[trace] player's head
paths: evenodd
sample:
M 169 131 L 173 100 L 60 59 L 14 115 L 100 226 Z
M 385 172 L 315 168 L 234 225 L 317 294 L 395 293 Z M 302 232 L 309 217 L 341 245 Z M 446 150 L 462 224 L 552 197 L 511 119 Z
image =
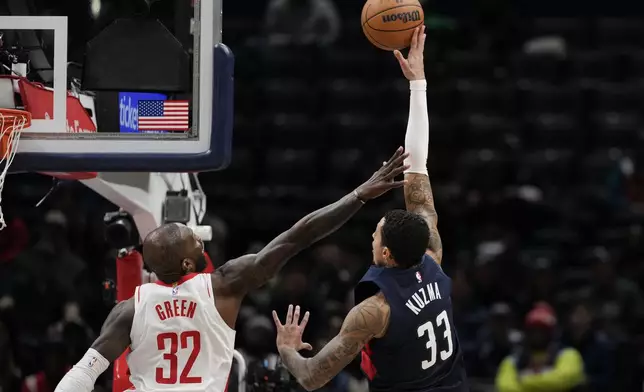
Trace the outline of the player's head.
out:
M 419 263 L 427 248 L 430 233 L 429 228 L 426 222 L 420 215 L 403 210 L 391 210 L 379 222 L 373 235 L 373 260 L 375 265 L 383 266 L 407 268 Z
M 162 282 L 169 284 L 179 281 L 182 276 L 190 273 L 203 271 L 206 267 L 203 241 L 187 226 L 177 223 L 169 223 L 161 226 L 150 233 L 145 239 L 143 245 L 143 260 Z

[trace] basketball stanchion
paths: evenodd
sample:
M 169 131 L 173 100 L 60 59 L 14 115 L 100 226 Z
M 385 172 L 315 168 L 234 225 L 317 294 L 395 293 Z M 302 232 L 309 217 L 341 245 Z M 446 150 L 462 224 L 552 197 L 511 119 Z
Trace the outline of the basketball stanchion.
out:
M 2 192 L 7 174 L 17 152 L 21 134 L 23 130 L 31 125 L 31 115 L 29 112 L 15 109 L 0 109 L 0 165 L 1 169 L 0 176 L 0 230 L 4 229 L 6 225 L 1 205 L 2 201 Z
M 134 296 L 136 287 L 142 284 L 142 279 L 143 259 L 141 253 L 133 250 L 121 250 L 117 256 L 116 265 L 116 298 L 117 302 L 125 301 Z M 113 391 L 125 391 L 131 388 L 130 376 L 126 358 L 129 352 L 129 348 L 114 362 L 113 375 Z

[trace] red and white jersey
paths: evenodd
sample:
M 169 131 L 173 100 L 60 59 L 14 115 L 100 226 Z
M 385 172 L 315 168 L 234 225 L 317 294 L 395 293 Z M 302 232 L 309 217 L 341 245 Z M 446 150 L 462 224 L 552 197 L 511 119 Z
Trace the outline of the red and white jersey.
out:
M 176 285 L 167 285 L 160 282 L 144 284 L 136 288 L 134 297 L 135 303 L 135 315 L 130 335 L 132 351 L 128 354 L 127 361 L 131 374 L 130 380 L 137 391 L 224 392 L 231 368 L 234 349 L 235 331 L 226 324 L 215 307 L 211 276 L 207 274 L 191 274 L 184 276 Z

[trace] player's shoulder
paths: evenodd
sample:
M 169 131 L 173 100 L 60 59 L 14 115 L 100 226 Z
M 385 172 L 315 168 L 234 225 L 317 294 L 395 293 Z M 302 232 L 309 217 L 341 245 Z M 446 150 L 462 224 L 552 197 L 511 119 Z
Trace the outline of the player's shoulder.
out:
M 130 298 L 130 299 L 123 301 L 117 303 L 109 314 L 108 319 L 111 319 L 114 324 L 121 325 L 126 324 L 131 325 L 133 319 L 135 314 L 135 297 Z
M 214 272 L 210 274 L 213 290 L 216 294 L 223 295 L 234 295 L 238 292 L 236 285 L 239 285 L 239 281 L 243 276 L 244 271 L 246 271 L 254 265 L 257 255 L 255 254 L 247 254 L 240 257 L 228 260 L 221 267 L 216 268 Z
M 217 275 L 222 276 L 226 276 L 232 273 L 236 272 L 240 269 L 246 268 L 256 260 L 257 254 L 246 254 L 241 256 L 227 261 L 221 266 L 217 268 L 212 274 L 213 276 Z
M 387 329 L 391 312 L 390 306 L 382 292 L 378 292 L 356 305 L 349 313 L 346 319 L 352 319 L 354 323 L 359 325 L 364 328 L 373 332 L 376 337 L 380 337 L 383 336 Z
M 437 261 L 439 260 L 436 254 L 431 250 L 429 249 L 428 248 L 423 256 L 423 261 L 430 263 L 431 263 L 432 266 L 436 266 L 438 268 L 442 270 L 441 262 Z

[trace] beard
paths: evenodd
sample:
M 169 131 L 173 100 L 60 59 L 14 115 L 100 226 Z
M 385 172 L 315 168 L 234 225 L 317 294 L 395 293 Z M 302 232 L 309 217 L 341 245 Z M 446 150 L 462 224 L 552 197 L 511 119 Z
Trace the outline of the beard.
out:
M 199 258 L 198 257 L 195 261 L 195 264 L 196 272 L 200 273 L 204 271 L 206 269 L 207 265 L 206 257 L 205 254 L 202 253 Z

